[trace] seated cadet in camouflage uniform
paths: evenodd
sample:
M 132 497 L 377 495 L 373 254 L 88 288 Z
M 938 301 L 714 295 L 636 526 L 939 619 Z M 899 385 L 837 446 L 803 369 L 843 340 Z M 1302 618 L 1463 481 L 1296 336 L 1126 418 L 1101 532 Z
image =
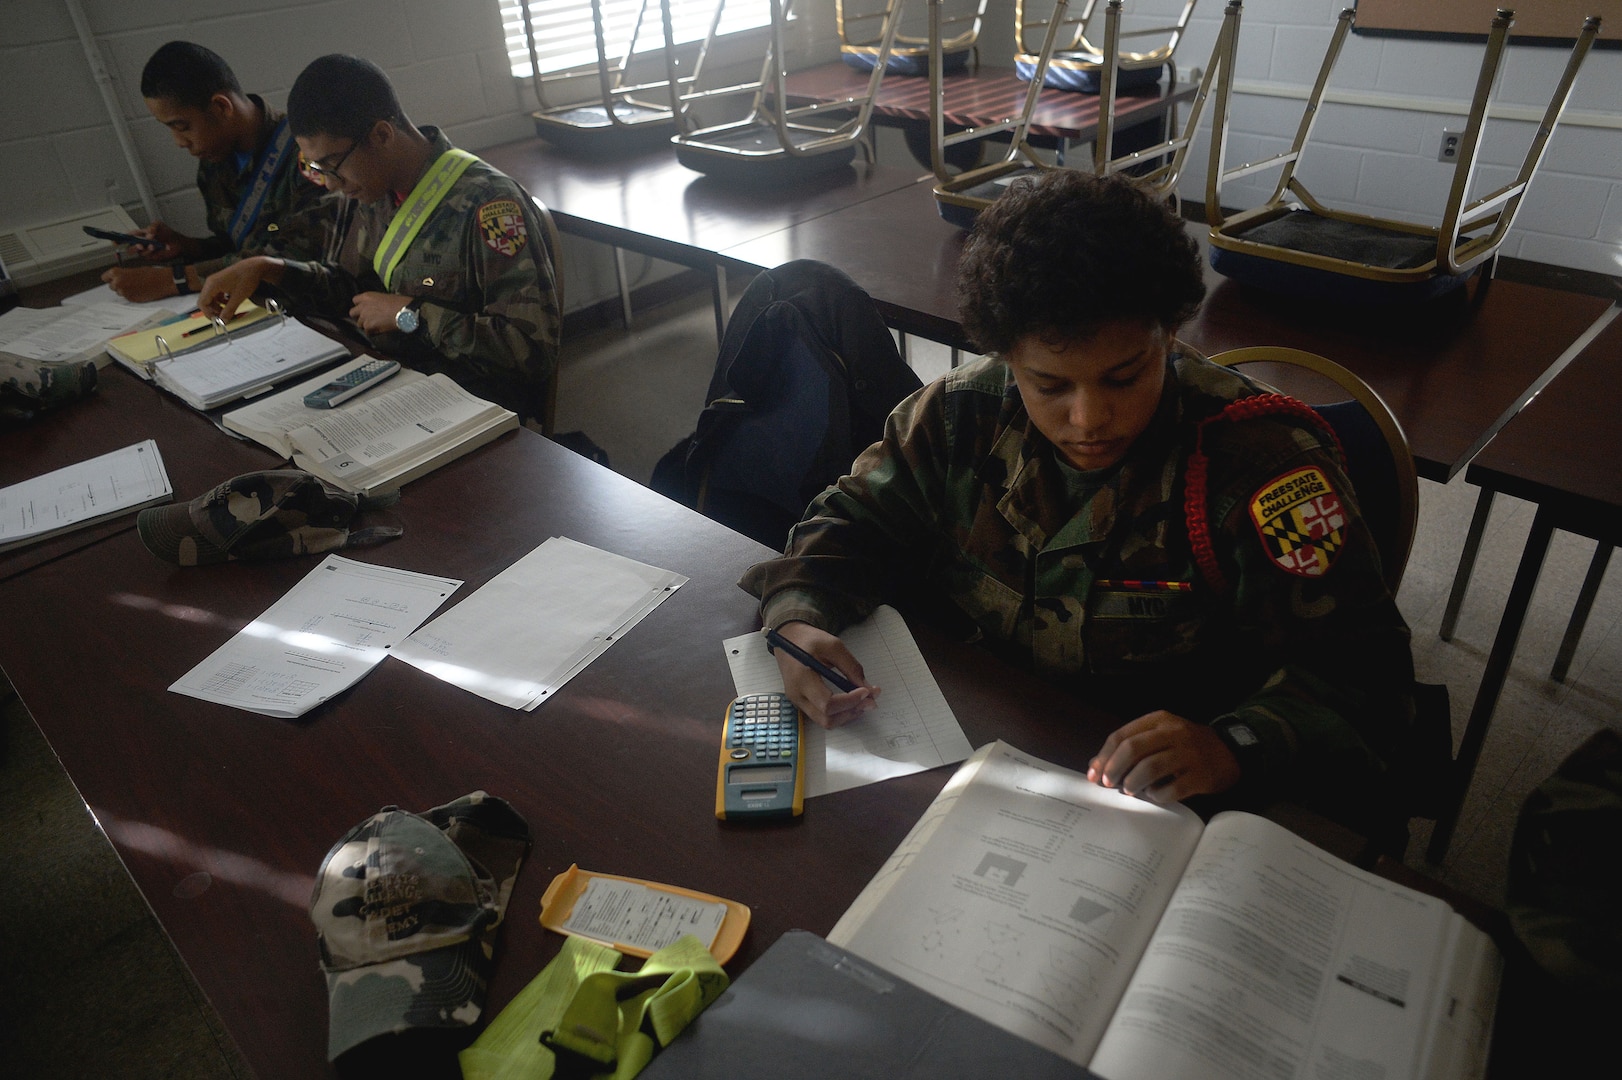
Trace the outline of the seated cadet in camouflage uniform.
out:
M 473 394 L 505 406 L 525 418 L 543 415 L 549 375 L 557 360 L 560 320 L 543 223 L 530 197 L 515 181 L 467 152 L 458 150 L 435 127 L 416 128 L 406 117 L 385 74 L 368 60 L 336 54 L 318 58 L 300 74 L 289 95 L 289 114 L 306 168 L 344 196 L 334 245 L 320 261 L 301 262 L 264 257 L 245 259 L 208 279 L 199 305 L 211 314 L 230 314 L 264 282 L 276 287 L 296 304 L 311 303 L 324 314 L 353 319 L 378 350 L 424 372 L 444 372 Z
M 859 456 L 848 475 L 817 498 L 788 538 L 785 556 L 751 567 L 740 584 L 761 600 L 763 622 L 861 685 L 843 694 L 779 651 L 785 687 L 812 719 L 828 727 L 857 720 L 878 694 L 836 634 L 906 587 L 966 618 L 964 628 L 1016 663 L 1058 677 L 1128 722 L 1109 736 L 1087 769 L 1093 780 L 1161 804 L 1219 792 L 1224 806 L 1292 797 L 1373 833 L 1407 816 L 1366 815 L 1389 789 L 1390 763 L 1412 712 L 1409 633 L 1382 578 L 1378 554 L 1348 485 L 1333 436 L 1309 408 L 1193 354 L 1173 337 L 1205 293 L 1198 250 L 1172 214 L 1129 181 L 1055 169 L 1036 182 L 1021 180 L 981 215 L 961 257 L 959 287 L 965 329 L 989 355 L 923 388 L 895 408 L 882 439 Z
M 170 263 L 162 266 L 113 267 L 102 276 L 117 294 L 136 303 L 196 292 L 209 274 L 242 257 L 263 253 L 299 258 L 316 258 L 324 246 L 333 212 L 323 187 L 300 174 L 297 151 L 283 113 L 267 106 L 258 95 L 245 95 L 234 73 L 221 57 L 200 45 L 176 40 L 157 49 L 142 71 L 141 91 L 150 113 L 170 131 L 176 145 L 199 159 L 197 183 L 203 197 L 210 237 L 198 238 L 182 235 L 161 221 L 136 231 L 154 242 L 136 252 Z

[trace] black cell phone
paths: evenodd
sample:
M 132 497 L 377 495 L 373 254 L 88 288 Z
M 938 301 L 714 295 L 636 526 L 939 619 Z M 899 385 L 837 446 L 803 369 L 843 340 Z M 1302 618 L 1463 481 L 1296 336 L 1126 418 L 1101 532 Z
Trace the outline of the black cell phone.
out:
M 161 243 L 151 239 L 130 234 L 106 230 L 87 225 L 82 227 L 84 232 L 93 237 L 118 243 L 154 247 L 162 247 Z

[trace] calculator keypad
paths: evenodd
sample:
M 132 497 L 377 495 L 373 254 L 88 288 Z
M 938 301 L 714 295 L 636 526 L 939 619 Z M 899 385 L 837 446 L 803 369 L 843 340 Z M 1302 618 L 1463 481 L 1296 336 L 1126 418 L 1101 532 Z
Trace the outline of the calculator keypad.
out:
M 774 695 L 752 695 L 738 699 L 732 706 L 727 735 L 728 749 L 743 749 L 751 751 L 757 759 L 787 759 L 793 757 L 797 738 L 797 711 L 791 700 Z

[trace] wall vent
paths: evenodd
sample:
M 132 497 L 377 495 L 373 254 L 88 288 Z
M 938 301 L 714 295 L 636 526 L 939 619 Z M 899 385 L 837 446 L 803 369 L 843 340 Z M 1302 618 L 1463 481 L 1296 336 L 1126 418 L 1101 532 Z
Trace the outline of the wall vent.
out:
M 18 287 L 56 279 L 81 270 L 113 264 L 114 245 L 108 241 L 96 239 L 83 232 L 82 226 L 88 225 L 113 231 L 128 232 L 136 228 L 134 221 L 121 206 L 113 205 L 57 220 L 32 225 L 0 229 L 0 256 Z

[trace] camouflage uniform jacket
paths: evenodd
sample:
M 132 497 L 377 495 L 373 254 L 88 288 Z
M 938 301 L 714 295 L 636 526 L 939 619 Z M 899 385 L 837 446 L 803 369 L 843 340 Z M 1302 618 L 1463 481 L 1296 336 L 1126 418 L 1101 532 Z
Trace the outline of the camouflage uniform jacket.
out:
M 257 95 L 248 96 L 261 109 L 262 123 L 252 160 L 240 171 L 233 159 L 222 162 L 200 162 L 196 181 L 204 199 L 207 223 L 212 235 L 205 240 L 195 268 L 203 278 L 238 259 L 259 254 L 299 259 L 317 259 L 325 246 L 335 212 L 335 201 L 325 199 L 325 187 L 306 178 L 300 171 L 297 146 L 290 141 L 253 226 L 248 231 L 240 247 L 231 241 L 230 224 L 244 192 L 251 188 L 278 124 L 286 114 L 268 107 Z
M 386 289 L 373 267 L 373 258 L 397 210 L 391 198 L 360 204 L 348 199 L 340 213 L 340 234 L 322 262 L 287 263 L 280 286 L 293 300 L 310 300 L 326 315 L 343 320 L 358 292 L 377 291 L 422 298 L 419 328 L 410 336 L 392 332 L 376 337 L 376 349 L 424 372 L 442 371 L 469 391 L 528 417 L 540 416 L 559 345 L 560 317 L 544 225 L 529 195 L 511 178 L 478 160 L 461 175 L 425 223 L 396 270 L 393 289 Z M 452 146 L 436 128 L 423 128 L 436 150 L 430 164 Z
M 1335 450 L 1313 424 L 1296 416 L 1213 421 L 1204 429 L 1209 537 L 1225 585 L 1215 589 L 1198 568 L 1184 514 L 1185 476 L 1201 421 L 1266 388 L 1201 359 L 1173 357 L 1158 412 L 1118 467 L 1084 505 L 1076 506 L 1051 444 L 1032 425 L 1007 366 L 990 359 L 965 366 L 908 398 L 891 414 L 883 439 L 859 456 L 850 474 L 816 499 L 789 538 L 786 556 L 751 567 L 741 583 L 761 604 L 767 626 L 800 619 L 833 633 L 865 617 L 884 594 L 908 583 L 930 598 L 946 597 L 987 644 L 1022 665 L 1074 682 L 1093 701 L 1127 719 L 1159 708 L 1215 726 L 1241 763 L 1241 790 L 1277 796 L 1294 775 L 1315 786 L 1331 778 L 1351 785 L 1383 775 L 1412 714 L 1409 633 L 1383 581 L 1374 542 L 1357 512 Z M 1313 469 L 1338 493 L 1345 521 L 1332 562 L 1320 576 L 1302 576 L 1276 563 L 1252 518 L 1252 507 L 1302 468 Z

